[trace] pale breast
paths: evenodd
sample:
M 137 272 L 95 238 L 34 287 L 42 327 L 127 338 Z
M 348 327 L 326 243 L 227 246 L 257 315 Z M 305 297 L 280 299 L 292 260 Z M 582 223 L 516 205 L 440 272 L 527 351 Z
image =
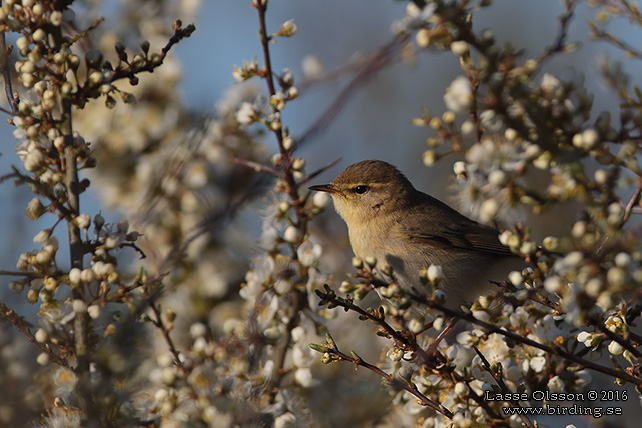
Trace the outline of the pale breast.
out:
M 523 262 L 519 259 L 507 259 L 483 252 L 428 245 L 414 242 L 406 238 L 395 228 L 396 224 L 389 224 L 383 233 L 375 234 L 371 233 L 367 222 L 349 226 L 349 237 L 355 255 L 363 260 L 373 256 L 377 261 L 377 269 L 386 264 L 391 267 L 401 286 L 421 290 L 420 271 L 427 268 L 432 264 L 441 266 L 445 276 L 440 286 L 447 296 L 447 307 L 456 308 L 465 303 L 471 303 L 479 296 L 493 291 L 496 287 L 488 281 L 504 281 L 511 269 L 520 269 Z

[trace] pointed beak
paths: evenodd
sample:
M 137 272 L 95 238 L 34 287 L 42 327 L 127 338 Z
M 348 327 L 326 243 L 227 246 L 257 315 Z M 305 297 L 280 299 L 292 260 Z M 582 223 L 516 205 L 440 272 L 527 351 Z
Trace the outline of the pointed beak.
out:
M 323 185 L 318 185 L 310 186 L 309 189 L 312 190 L 326 192 L 331 194 L 335 193 L 339 193 L 339 190 L 336 188 L 331 184 L 327 184 Z

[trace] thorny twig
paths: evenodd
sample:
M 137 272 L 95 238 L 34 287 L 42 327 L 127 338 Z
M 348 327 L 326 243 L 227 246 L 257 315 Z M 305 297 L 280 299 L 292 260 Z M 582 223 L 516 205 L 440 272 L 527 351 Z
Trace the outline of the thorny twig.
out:
M 155 295 L 147 295 L 147 302 L 152 311 L 154 318 L 150 318 L 151 322 L 159 329 L 174 359 L 174 364 L 180 371 L 183 376 L 188 387 L 195 400 L 198 400 L 199 394 L 189 380 L 191 369 L 184 364 L 178 351 L 170 334 L 172 327 L 164 322 L 160 310 L 160 306 L 155 303 Z M 199 415 L 199 424 L 204 427 L 211 426 Z

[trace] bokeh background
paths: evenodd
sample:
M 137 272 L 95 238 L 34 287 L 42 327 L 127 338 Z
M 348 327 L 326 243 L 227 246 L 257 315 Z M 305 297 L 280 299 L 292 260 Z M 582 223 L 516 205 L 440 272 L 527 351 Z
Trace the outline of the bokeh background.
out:
M 414 127 L 410 122 L 426 108 L 438 116 L 445 110 L 443 97 L 446 87 L 462 72 L 453 54 L 417 50 L 413 57 L 398 58 L 376 73 L 349 97 L 334 120 L 300 147 L 298 155 L 306 160 L 309 172 L 339 158 L 337 165 L 317 178 L 315 182 L 324 183 L 332 179 L 349 164 L 368 158 L 382 159 L 397 165 L 418 188 L 454 205 L 458 202 L 450 198 L 453 157 L 428 169 L 421 160 L 431 129 Z M 280 40 L 272 49 L 274 69 L 279 70 L 286 67 L 292 69 L 300 98 L 287 106 L 282 117 L 294 137 L 304 134 L 320 117 L 354 76 L 362 59 L 374 54 L 393 39 L 392 27 L 404 14 L 407 2 L 386 0 L 271 0 L 268 12 L 268 28 L 274 31 L 286 20 L 293 18 L 298 28 L 296 37 Z M 261 55 L 257 33 L 258 19 L 248 0 L 189 1 L 197 30 L 191 38 L 174 47 L 170 53 L 176 60 L 177 94 L 182 104 L 196 116 L 216 115 L 222 99 L 239 85 L 231 76 L 234 66 Z M 559 27 L 557 17 L 565 10 L 560 0 L 501 0 L 475 16 L 475 27 L 491 29 L 498 41 L 510 43 L 525 50 L 525 57 L 536 56 L 553 43 Z M 595 95 L 594 112 L 616 110 L 618 99 L 603 85 L 598 65 L 606 56 L 623 61 L 623 67 L 635 81 L 642 76 L 639 62 L 627 60 L 619 51 L 602 43 L 588 40 L 587 20 L 595 11 L 582 4 L 570 25 L 569 40 L 582 41 L 574 53 L 554 57 L 546 66 L 547 71 L 564 80 L 584 81 L 586 88 Z M 13 269 L 18 255 L 32 248 L 31 236 L 50 223 L 30 222 L 23 214 L 31 194 L 4 181 L 0 188 L 0 237 L 0 269 Z M 101 210 L 108 221 L 116 221 L 124 214 L 114 205 L 105 201 L 104 187 L 97 183 L 83 199 L 82 211 L 94 213 Z M 572 209 L 556 211 L 534 221 L 535 236 L 554 234 L 575 220 Z M 0 175 L 8 173 L 11 165 L 18 163 L 14 150 L 13 127 L 3 121 L 0 125 Z M 334 77 L 306 86 L 297 85 L 303 78 L 303 64 L 314 57 Z M 109 18 L 119 17 L 128 2 L 104 1 L 91 14 L 106 16 L 105 27 L 125 25 Z M 7 286 L 9 279 L 0 276 L 0 298 L 22 314 L 31 314 L 35 309 L 14 296 Z M 349 256 L 345 228 L 337 216 L 328 211 L 323 221 L 330 222 L 336 247 Z M 261 199 L 240 211 L 241 223 L 258 237 L 259 225 L 257 211 L 261 206 Z M 640 37 L 623 22 L 614 21 L 610 29 L 634 41 Z M 268 154 L 276 151 L 276 142 L 267 135 L 263 143 Z M 156 79 L 152 73 L 142 79 Z M 161 45 L 152 45 L 152 50 L 158 50 Z

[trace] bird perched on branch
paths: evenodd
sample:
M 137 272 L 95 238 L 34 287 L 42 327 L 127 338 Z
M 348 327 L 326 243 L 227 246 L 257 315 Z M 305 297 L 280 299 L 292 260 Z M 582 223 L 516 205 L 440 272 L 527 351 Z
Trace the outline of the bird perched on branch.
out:
M 363 260 L 374 256 L 378 267 L 389 265 L 401 286 L 416 289 L 420 286 L 420 272 L 432 265 L 440 266 L 444 274 L 439 286 L 446 294 L 446 306 L 457 309 L 462 303 L 472 303 L 477 297 L 492 290 L 491 280 L 504 280 L 510 269 L 521 264 L 521 260 L 499 241 L 499 233 L 496 229 L 479 223 L 466 217 L 444 203 L 414 188 L 410 181 L 394 165 L 378 160 L 366 160 L 349 166 L 331 184 L 311 186 L 311 190 L 327 192 L 331 195 L 336 210 L 348 226 L 350 242 L 355 255 Z

